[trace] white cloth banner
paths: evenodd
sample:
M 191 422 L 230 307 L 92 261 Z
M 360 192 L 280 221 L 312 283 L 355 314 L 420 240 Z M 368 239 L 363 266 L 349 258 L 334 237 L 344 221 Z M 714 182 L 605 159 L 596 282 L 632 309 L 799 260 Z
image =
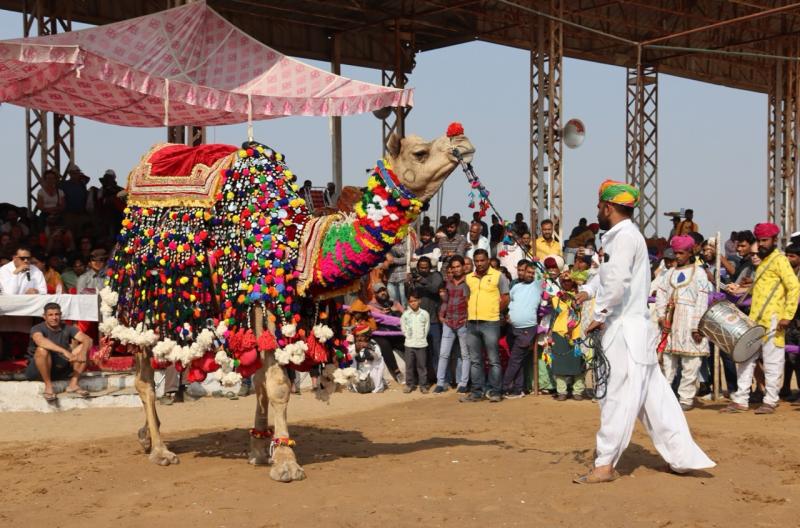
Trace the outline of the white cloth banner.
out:
M 69 294 L 46 295 L 0 295 L 0 316 L 27 316 L 42 317 L 45 304 L 52 302 L 58 303 L 61 308 L 63 320 L 80 321 L 99 321 L 99 304 L 98 295 L 92 294 L 73 295 Z

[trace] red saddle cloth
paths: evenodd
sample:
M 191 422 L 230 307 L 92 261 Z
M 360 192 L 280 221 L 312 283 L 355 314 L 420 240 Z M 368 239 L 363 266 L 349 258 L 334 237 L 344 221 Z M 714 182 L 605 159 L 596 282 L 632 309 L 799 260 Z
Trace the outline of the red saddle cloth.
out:
M 133 205 L 148 207 L 181 205 L 207 207 L 213 203 L 219 184 L 221 172 L 231 167 L 238 148 L 232 145 L 216 144 L 209 144 L 192 147 L 180 144 L 161 143 L 154 146 L 131 172 L 128 179 L 128 202 Z

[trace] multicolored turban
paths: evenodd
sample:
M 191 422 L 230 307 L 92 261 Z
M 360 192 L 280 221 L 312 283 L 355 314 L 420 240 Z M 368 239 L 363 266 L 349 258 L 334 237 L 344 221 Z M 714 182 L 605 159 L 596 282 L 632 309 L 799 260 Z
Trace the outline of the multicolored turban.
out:
M 552 255 L 545 258 L 543 262 L 545 268 L 550 269 L 554 269 L 560 272 L 564 271 L 565 267 L 565 263 L 562 257 L 556 255 Z
M 780 228 L 776 225 L 772 223 L 760 223 L 755 226 L 753 233 L 757 239 L 764 238 L 769 238 L 776 237 L 780 232 Z
M 357 325 L 353 328 L 352 332 L 354 336 L 363 335 L 370 335 L 372 331 L 371 327 L 367 324 L 362 323 Z
M 670 245 L 673 251 L 686 251 L 690 252 L 693 250 L 695 243 L 694 238 L 688 235 L 680 235 L 678 236 L 674 236 L 670 241 Z
M 572 281 L 579 285 L 585 284 L 588 279 L 588 271 L 573 271 L 569 274 Z
M 639 191 L 631 185 L 621 182 L 610 180 L 606 180 L 601 185 L 599 191 L 599 197 L 600 201 L 604 201 L 630 207 L 634 207 L 638 204 L 639 196 Z

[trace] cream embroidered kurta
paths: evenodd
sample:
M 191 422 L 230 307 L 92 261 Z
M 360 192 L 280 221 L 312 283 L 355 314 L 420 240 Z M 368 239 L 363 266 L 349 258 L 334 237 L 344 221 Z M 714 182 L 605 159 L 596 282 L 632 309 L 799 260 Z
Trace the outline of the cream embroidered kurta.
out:
M 667 315 L 669 303 L 673 303 L 674 309 L 671 319 L 671 328 L 666 347 L 664 352 L 682 356 L 702 357 L 710 354 L 708 340 L 704 336 L 700 343 L 696 343 L 692 336 L 692 331 L 697 331 L 700 320 L 708 308 L 708 297 L 711 290 L 711 286 L 703 269 L 691 264 L 684 267 L 667 270 L 656 291 L 656 314 L 659 319 L 664 319 Z

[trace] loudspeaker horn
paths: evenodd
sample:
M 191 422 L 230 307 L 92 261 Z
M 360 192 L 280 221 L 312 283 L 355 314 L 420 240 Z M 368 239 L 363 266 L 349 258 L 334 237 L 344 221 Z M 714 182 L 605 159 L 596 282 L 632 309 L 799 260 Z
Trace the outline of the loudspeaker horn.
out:
M 586 130 L 584 123 L 579 119 L 572 118 L 568 121 L 561 131 L 564 143 L 568 148 L 573 149 L 578 148 L 584 142 Z

